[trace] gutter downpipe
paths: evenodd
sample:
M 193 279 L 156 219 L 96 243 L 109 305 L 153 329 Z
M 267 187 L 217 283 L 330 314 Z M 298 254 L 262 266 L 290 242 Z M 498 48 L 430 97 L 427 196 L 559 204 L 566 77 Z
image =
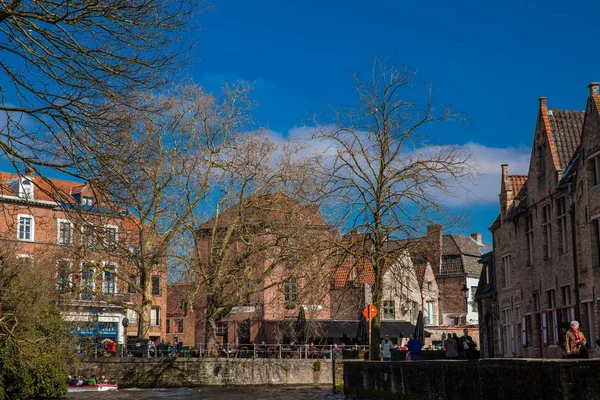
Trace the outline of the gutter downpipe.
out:
M 573 184 L 571 181 L 568 185 L 568 192 L 570 203 L 570 210 L 569 210 L 571 221 L 572 256 L 573 264 L 574 283 L 575 305 L 575 319 L 580 322 L 580 298 L 579 285 L 578 264 L 575 226 L 575 205 L 573 189 Z

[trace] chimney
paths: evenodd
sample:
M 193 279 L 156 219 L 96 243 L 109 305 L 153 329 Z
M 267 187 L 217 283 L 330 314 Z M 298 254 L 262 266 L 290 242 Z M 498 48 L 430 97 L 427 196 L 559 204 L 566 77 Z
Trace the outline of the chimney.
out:
M 600 83 L 596 82 L 592 82 L 588 85 L 589 91 L 589 95 L 592 96 L 597 96 Z
M 427 226 L 427 244 L 428 248 L 427 255 L 427 260 L 432 268 L 433 272 L 436 276 L 440 273 L 442 252 L 443 238 L 443 226 L 439 224 L 433 224 Z
M 482 237 L 481 233 L 471 233 L 471 237 L 478 245 L 482 245 Z
M 28 177 L 33 177 L 34 175 L 34 169 L 31 167 L 26 167 L 24 171 L 24 175 Z
M 505 163 L 501 165 L 502 170 L 501 185 L 500 200 L 501 216 L 502 220 L 506 215 L 506 212 L 512 204 L 514 199 L 514 195 L 511 184 L 509 180 L 508 169 L 508 164 Z
M 547 98 L 548 97 L 541 97 L 540 96 L 539 101 L 540 108 L 546 108 Z

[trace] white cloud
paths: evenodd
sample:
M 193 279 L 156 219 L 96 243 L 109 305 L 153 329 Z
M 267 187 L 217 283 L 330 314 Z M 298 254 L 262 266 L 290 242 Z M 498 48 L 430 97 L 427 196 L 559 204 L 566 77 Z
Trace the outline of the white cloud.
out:
M 527 174 L 530 155 L 530 148 L 524 146 L 518 147 L 491 147 L 477 143 L 470 142 L 461 146 L 472 155 L 472 163 L 475 173 L 472 181 L 462 182 L 463 188 L 456 188 L 454 197 L 444 197 L 447 205 L 457 206 L 479 204 L 490 204 L 498 202 L 498 196 L 500 191 L 501 175 L 501 164 L 509 164 L 509 174 Z M 306 143 L 310 152 L 328 155 L 334 155 L 336 150 L 332 141 L 310 139 L 316 128 L 312 127 L 294 127 L 285 135 L 278 132 L 270 132 L 275 141 L 281 142 L 287 139 L 295 140 Z M 428 148 L 418 150 L 427 154 Z

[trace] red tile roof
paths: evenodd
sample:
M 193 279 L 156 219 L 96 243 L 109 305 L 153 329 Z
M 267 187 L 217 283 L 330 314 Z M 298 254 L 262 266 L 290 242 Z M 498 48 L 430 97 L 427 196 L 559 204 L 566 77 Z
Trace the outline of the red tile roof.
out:
M 335 267 L 335 271 L 333 285 L 336 288 L 344 287 L 348 283 L 365 284 L 373 285 L 375 282 L 374 270 L 371 261 L 364 257 L 357 260 L 355 258 L 347 257 L 340 263 L 342 264 Z
M 11 190 L 6 182 L 16 178 L 27 178 L 33 182 L 35 188 L 34 191 L 34 200 L 52 201 L 56 201 L 57 193 L 64 197 L 64 201 L 71 202 L 75 202 L 75 200 L 71 194 L 80 193 L 87 185 L 81 182 L 76 182 L 64 180 L 47 178 L 43 178 L 39 176 L 31 176 L 19 175 L 15 173 L 0 172 L 0 194 L 15 196 L 19 195 Z
M 513 195 L 514 198 L 516 198 L 526 183 L 527 181 L 528 175 L 508 175 L 509 181 L 512 187 Z

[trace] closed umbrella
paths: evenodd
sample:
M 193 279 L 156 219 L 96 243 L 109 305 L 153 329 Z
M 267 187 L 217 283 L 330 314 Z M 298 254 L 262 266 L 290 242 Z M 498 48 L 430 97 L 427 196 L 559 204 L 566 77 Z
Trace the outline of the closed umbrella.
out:
M 296 336 L 297 341 L 301 343 L 305 340 L 305 335 L 307 327 L 307 323 L 306 318 L 304 307 L 301 306 L 300 309 L 298 316 L 294 324 L 294 332 Z
M 361 317 L 359 321 L 358 326 L 356 337 L 356 340 L 358 344 L 362 345 L 366 345 L 368 342 L 368 323 L 367 319 L 363 316 L 361 314 Z
M 414 337 L 418 338 L 421 342 L 422 343 L 424 343 L 424 325 L 423 314 L 421 310 L 418 315 L 417 321 L 415 326 Z

